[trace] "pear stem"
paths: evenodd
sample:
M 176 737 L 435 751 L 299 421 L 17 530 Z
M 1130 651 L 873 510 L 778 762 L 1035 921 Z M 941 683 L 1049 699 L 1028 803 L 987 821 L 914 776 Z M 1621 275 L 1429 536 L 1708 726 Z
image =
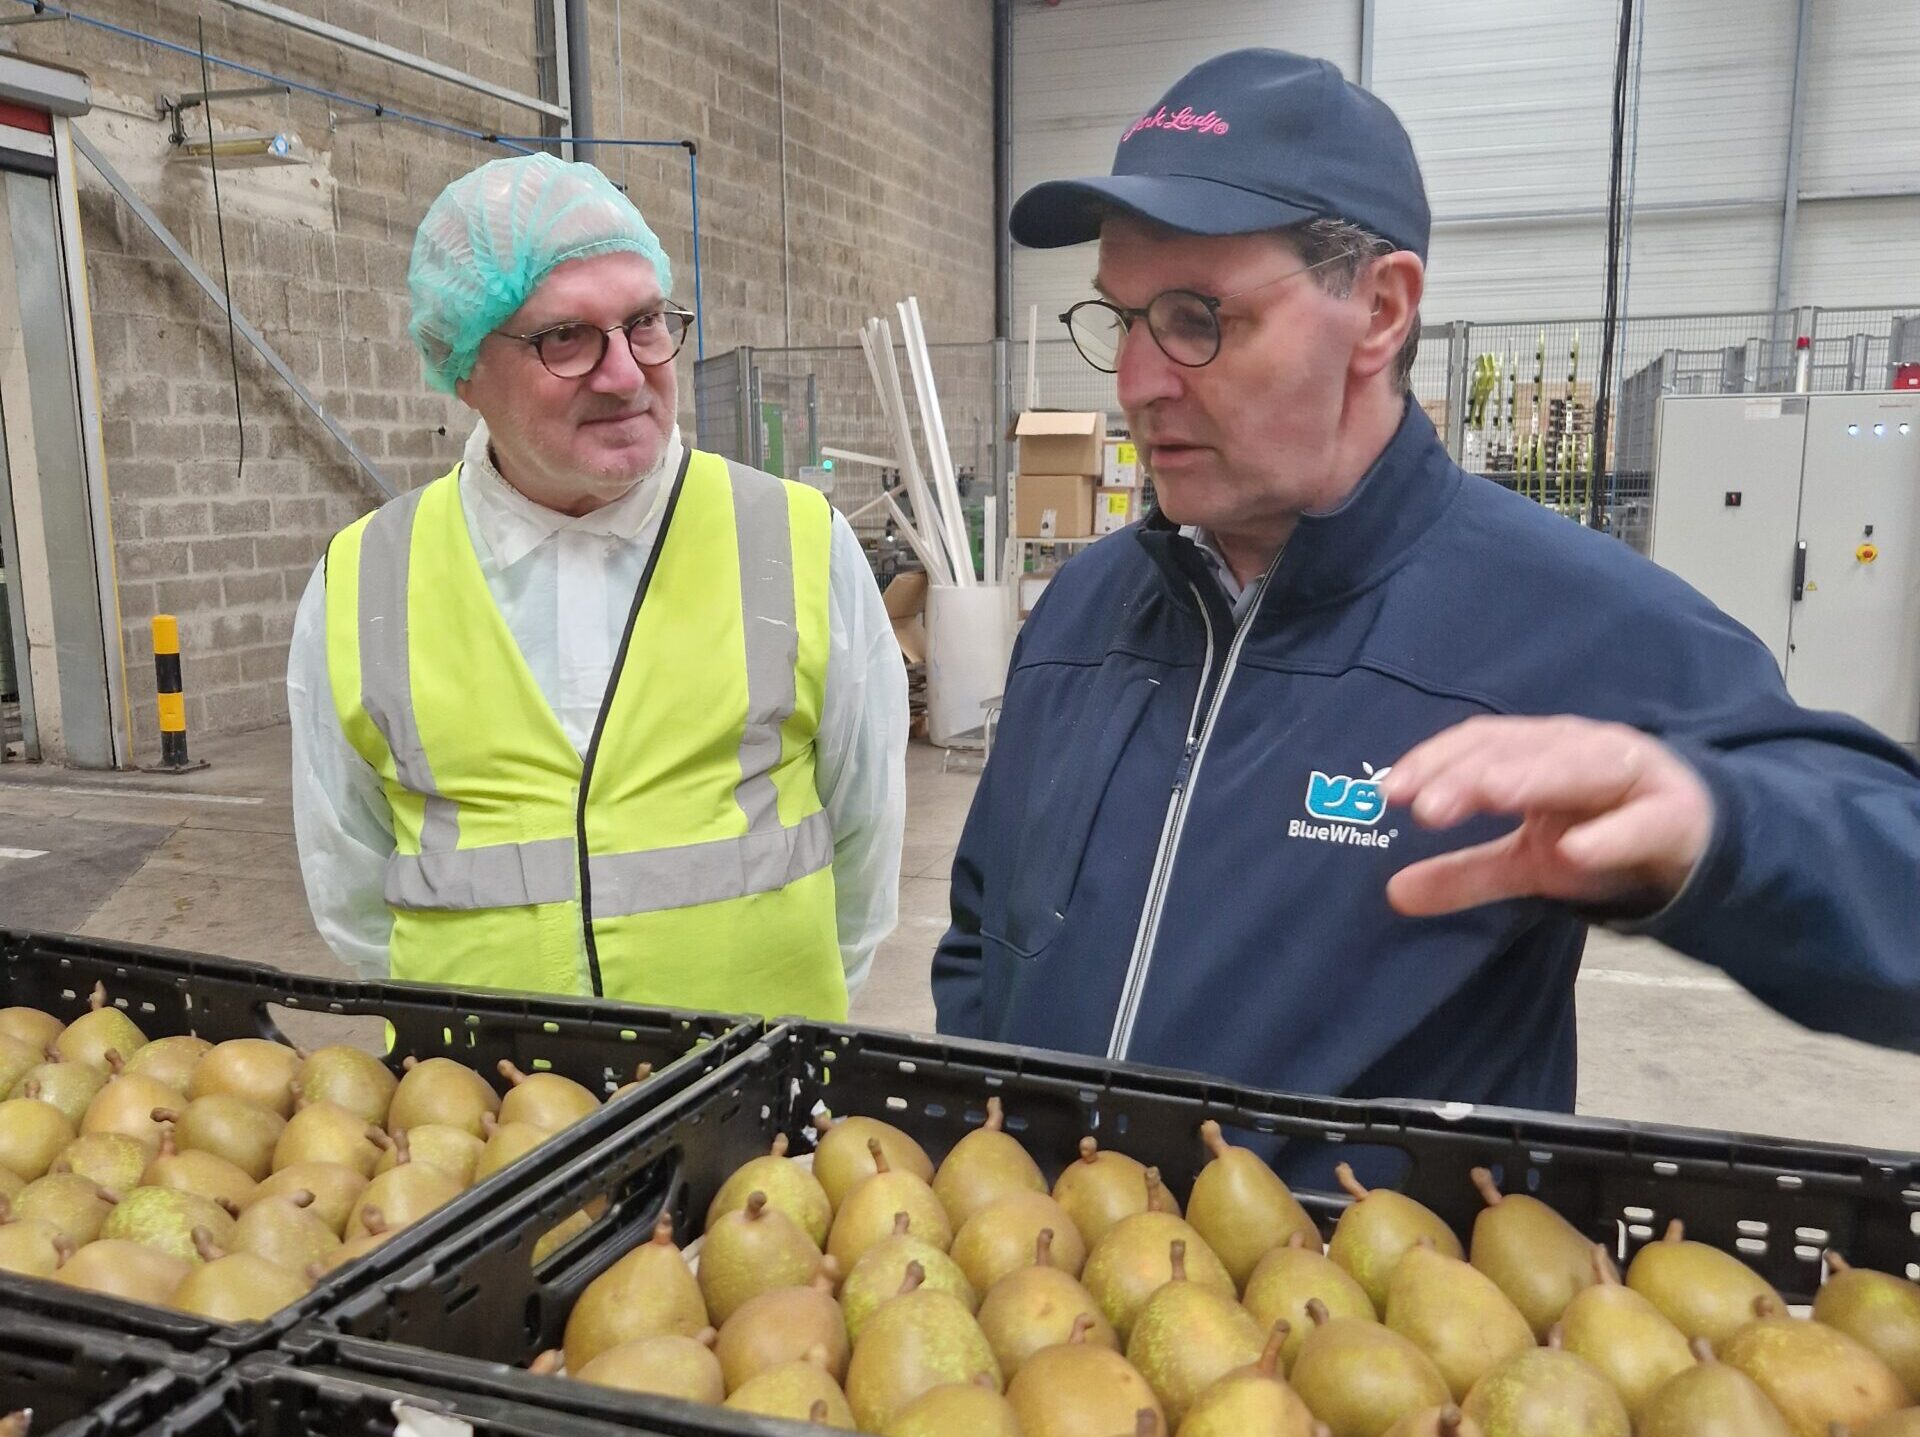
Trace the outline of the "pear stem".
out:
M 312 1205 L 316 1200 L 316 1196 L 310 1189 L 298 1189 L 285 1195 L 287 1201 L 297 1208 L 306 1208 Z
M 1075 1317 L 1071 1331 L 1067 1340 L 1069 1344 L 1085 1345 L 1095 1322 L 1093 1315 L 1087 1312 L 1081 1312 Z
M 1230 1151 L 1230 1146 L 1224 1139 L 1221 1126 L 1217 1121 L 1210 1119 L 1202 1123 L 1199 1130 L 1202 1141 L 1215 1159 L 1223 1157 Z
M 1256 1365 L 1262 1373 L 1270 1377 L 1277 1376 L 1283 1347 L 1291 1332 L 1291 1324 L 1284 1319 L 1277 1319 L 1268 1336 L 1260 1358 Z
M 1287 1239 L 1286 1247 L 1304 1250 L 1307 1246 L 1307 1234 L 1297 1229 L 1290 1233 Z
M 765 1192 L 757 1190 L 750 1194 L 744 1209 L 744 1215 L 747 1221 L 758 1221 L 762 1216 L 768 1205 L 768 1200 Z
M 917 1260 L 908 1263 L 904 1272 L 902 1282 L 896 1295 L 901 1296 L 917 1290 L 925 1280 L 925 1269 Z
M 1705 1365 L 1713 1363 L 1717 1360 L 1709 1340 L 1703 1336 L 1692 1338 L 1689 1348 L 1698 1363 Z
M 816 1425 L 823 1425 L 827 1422 L 830 1410 L 828 1402 L 824 1399 L 816 1399 L 810 1407 L 808 1421 Z
M 1369 1190 L 1359 1182 L 1350 1164 L 1343 1162 L 1335 1167 L 1335 1176 L 1341 1187 L 1356 1201 L 1366 1198 L 1369 1194 Z
M 1544 1344 L 1547 1348 L 1558 1351 L 1564 1348 L 1564 1330 L 1562 1324 L 1555 1322 L 1548 1330 Z
M 1752 1308 L 1756 1316 L 1763 1319 L 1782 1315 L 1783 1311 L 1780 1303 L 1770 1295 L 1763 1294 L 1754 1298 Z
M 1055 1236 L 1053 1229 L 1043 1227 L 1036 1236 L 1034 1266 L 1039 1267 L 1052 1266 L 1052 1246 Z
M 694 1335 L 693 1340 L 701 1345 L 710 1349 L 717 1344 L 718 1330 L 711 1326 L 706 1326 Z
M 783 1158 L 788 1155 L 790 1143 L 786 1133 L 778 1133 L 774 1138 L 770 1147 L 770 1155 L 776 1158 Z
M 389 1226 L 383 1211 L 376 1206 L 366 1205 L 361 1208 L 360 1213 L 361 1225 L 369 1235 L 377 1236 L 385 1233 Z
M 986 1131 L 1000 1132 L 1004 1130 L 1005 1117 L 1002 1100 L 996 1095 L 988 1098 L 986 1102 L 986 1116 L 983 1126 Z
M 879 1139 L 870 1137 L 867 1141 L 867 1147 L 875 1167 L 876 1173 L 883 1174 L 890 1172 L 890 1167 L 888 1163 L 884 1149 Z
M 103 982 L 96 982 L 89 996 L 89 1006 L 92 1011 L 97 1011 L 105 1007 L 108 1001 L 108 994 Z
M 1309 1299 L 1306 1305 L 1306 1310 L 1309 1317 L 1317 1327 L 1325 1327 L 1331 1319 L 1329 1310 L 1321 1299 L 1316 1297 Z
M 1091 1135 L 1082 1138 L 1078 1145 L 1078 1155 L 1080 1161 L 1090 1164 L 1097 1160 L 1098 1152 L 1098 1143 Z
M 1495 1183 L 1491 1171 L 1484 1167 L 1476 1167 L 1471 1170 L 1470 1177 L 1485 1204 L 1489 1207 L 1498 1206 L 1505 1196 Z
M 1824 1262 L 1829 1274 L 1837 1276 L 1852 1271 L 1852 1266 L 1838 1251 L 1828 1250 L 1823 1255 Z
M 213 1262 L 226 1254 L 215 1244 L 211 1232 L 205 1226 L 196 1226 L 192 1229 L 191 1236 L 195 1249 L 204 1262 Z
M 1459 1432 L 1463 1421 L 1463 1412 L 1456 1406 L 1449 1404 L 1436 1416 L 1436 1437 L 1451 1437 Z
M 1685 1226 L 1683 1220 L 1677 1217 L 1670 1221 L 1661 1240 L 1669 1243 L 1685 1240 Z
M 1172 1281 L 1179 1282 L 1187 1280 L 1186 1261 L 1186 1243 L 1181 1239 L 1173 1239 L 1169 1246 L 1169 1256 Z
M 1143 1408 L 1137 1411 L 1134 1433 L 1134 1437 L 1158 1437 L 1160 1430 L 1160 1420 L 1158 1415 L 1153 1409 Z
M 560 1349 L 550 1349 L 539 1354 L 529 1363 L 528 1371 L 536 1375 L 549 1376 L 558 1375 L 564 1366 L 564 1352 Z
M 1621 1286 L 1619 1274 L 1611 1254 L 1603 1244 L 1592 1244 L 1592 1266 L 1597 1285 L 1606 1286 Z
M 393 1136 L 393 1143 L 396 1166 L 412 1162 L 412 1154 L 408 1130 L 402 1129 Z
M 516 1087 L 527 1081 L 529 1075 L 519 1069 L 511 1060 L 502 1058 L 495 1066 L 500 1075 Z
M 125 1060 L 116 1048 L 107 1048 L 102 1055 L 114 1076 L 118 1076 L 123 1072 L 125 1065 Z
M 420 1060 L 417 1055 L 409 1054 L 402 1061 L 402 1067 L 404 1071 L 409 1072 L 413 1071 L 419 1064 Z
M 633 1083 L 642 1083 L 651 1077 L 654 1071 L 654 1065 L 650 1062 L 642 1062 L 636 1066 L 633 1079 Z
M 892 1230 L 893 1236 L 903 1236 L 907 1234 L 910 1226 L 910 1214 L 904 1211 L 894 1213 Z

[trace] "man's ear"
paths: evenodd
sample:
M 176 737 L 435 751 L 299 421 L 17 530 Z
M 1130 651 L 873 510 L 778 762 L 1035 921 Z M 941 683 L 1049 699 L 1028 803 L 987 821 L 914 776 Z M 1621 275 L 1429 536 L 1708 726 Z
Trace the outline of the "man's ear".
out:
M 1417 316 L 1424 288 L 1424 265 L 1411 251 L 1396 251 L 1371 261 L 1361 277 L 1361 297 L 1369 304 L 1370 314 L 1367 331 L 1353 353 L 1351 364 L 1356 376 L 1370 377 L 1393 365 Z

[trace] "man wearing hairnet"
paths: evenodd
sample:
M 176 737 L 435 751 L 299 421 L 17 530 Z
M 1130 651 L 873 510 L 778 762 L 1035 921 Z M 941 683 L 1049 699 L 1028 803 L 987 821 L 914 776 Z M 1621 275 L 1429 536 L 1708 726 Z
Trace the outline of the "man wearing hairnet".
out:
M 479 416 L 460 461 L 445 477 L 396 499 L 335 537 L 298 608 L 289 667 L 295 826 L 310 903 L 322 937 L 362 974 L 428 983 L 593 995 L 656 1005 L 838 1019 L 895 917 L 904 803 L 905 677 L 889 622 L 857 539 L 819 493 L 684 446 L 677 425 L 675 359 L 692 316 L 671 302 L 671 266 L 640 212 L 594 168 L 537 155 L 491 162 L 447 186 L 424 218 L 411 259 L 412 332 L 433 386 L 456 395 Z

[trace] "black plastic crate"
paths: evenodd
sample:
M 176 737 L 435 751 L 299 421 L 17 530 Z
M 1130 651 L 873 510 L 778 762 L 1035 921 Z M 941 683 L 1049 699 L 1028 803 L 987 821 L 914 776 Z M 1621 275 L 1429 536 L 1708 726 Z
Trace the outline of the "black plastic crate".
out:
M 1393 1158 L 1401 1187 L 1442 1214 L 1466 1238 L 1481 1204 L 1467 1172 L 1484 1164 L 1512 1191 L 1530 1191 L 1625 1258 L 1679 1215 L 1693 1236 L 1737 1252 L 1793 1300 L 1806 1300 L 1819 1282 L 1821 1249 L 1833 1246 L 1859 1265 L 1912 1274 L 1920 1257 L 1920 1156 L 1510 1110 L 1411 1102 L 1361 1102 L 1249 1090 L 1189 1073 L 1104 1063 L 1065 1055 L 848 1028 L 796 1023 L 774 1029 L 747 1052 L 405 1271 L 383 1277 L 288 1339 L 283 1349 L 304 1361 L 407 1370 L 437 1354 L 519 1367 L 560 1339 L 567 1315 L 584 1285 L 647 1236 L 659 1211 L 671 1211 L 682 1243 L 694 1234 L 718 1185 L 783 1131 L 803 1153 L 814 1107 L 882 1117 L 913 1134 L 936 1159 L 982 1120 L 988 1095 L 1001 1097 L 1009 1127 L 1053 1178 L 1086 1134 L 1159 1168 L 1183 1200 L 1208 1157 L 1197 1128 L 1212 1117 L 1237 1138 L 1329 1165 L 1340 1158 Z M 611 1220 L 534 1271 L 528 1257 L 541 1232 L 586 1200 L 611 1197 Z M 581 1385 L 486 1366 L 497 1392 L 530 1402 L 574 1402 Z M 1300 1196 L 1330 1231 L 1345 1195 L 1301 1190 Z M 713 1431 L 753 1430 L 707 1408 Z M 616 1397 L 637 1419 L 654 1411 L 650 1400 Z
M 151 1437 L 390 1437 L 395 1429 L 394 1403 L 400 1402 L 462 1421 L 494 1437 L 711 1437 L 711 1408 L 660 1400 L 642 1417 L 617 1395 L 582 1384 L 569 1384 L 559 1403 L 528 1403 L 501 1380 L 508 1370 L 430 1354 L 384 1362 L 376 1360 L 356 1370 L 334 1367 L 297 1367 L 273 1353 L 244 1358 L 229 1374 L 151 1429 Z M 750 1417 L 739 1419 L 737 1430 L 758 1437 L 817 1437 L 818 1427 Z
M 228 1359 L 221 1353 L 185 1353 L 154 1343 L 44 1318 L 0 1306 L 0 1414 L 31 1407 L 34 1437 L 111 1437 L 143 1431 L 179 1408 L 219 1374 Z
M 498 1085 L 494 1064 L 508 1058 L 525 1072 L 548 1067 L 603 1094 L 631 1079 L 639 1062 L 652 1062 L 656 1070 L 642 1089 L 582 1121 L 330 1277 L 265 1323 L 225 1324 L 10 1274 L 0 1274 L 0 1308 L 36 1312 L 193 1349 L 210 1343 L 237 1352 L 254 1351 L 385 1273 L 401 1270 L 440 1241 L 569 1163 L 604 1138 L 743 1051 L 762 1029 L 757 1020 L 553 996 L 315 978 L 230 959 L 69 936 L 0 930 L 0 1006 L 30 1004 L 67 1019 L 84 1011 L 96 981 L 150 1038 L 192 1033 L 215 1042 L 247 1036 L 286 1041 L 271 1009 L 384 1018 L 394 1029 L 394 1058 L 448 1056 L 474 1067 Z

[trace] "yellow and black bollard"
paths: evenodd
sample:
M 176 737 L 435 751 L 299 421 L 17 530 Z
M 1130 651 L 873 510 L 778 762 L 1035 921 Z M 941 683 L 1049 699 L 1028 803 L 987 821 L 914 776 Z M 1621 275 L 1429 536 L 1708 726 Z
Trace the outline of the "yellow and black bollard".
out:
M 183 772 L 207 767 L 205 761 L 195 762 L 189 760 L 178 625 L 176 616 L 158 614 L 151 620 L 155 663 L 158 717 L 161 740 L 161 763 L 155 772 Z

